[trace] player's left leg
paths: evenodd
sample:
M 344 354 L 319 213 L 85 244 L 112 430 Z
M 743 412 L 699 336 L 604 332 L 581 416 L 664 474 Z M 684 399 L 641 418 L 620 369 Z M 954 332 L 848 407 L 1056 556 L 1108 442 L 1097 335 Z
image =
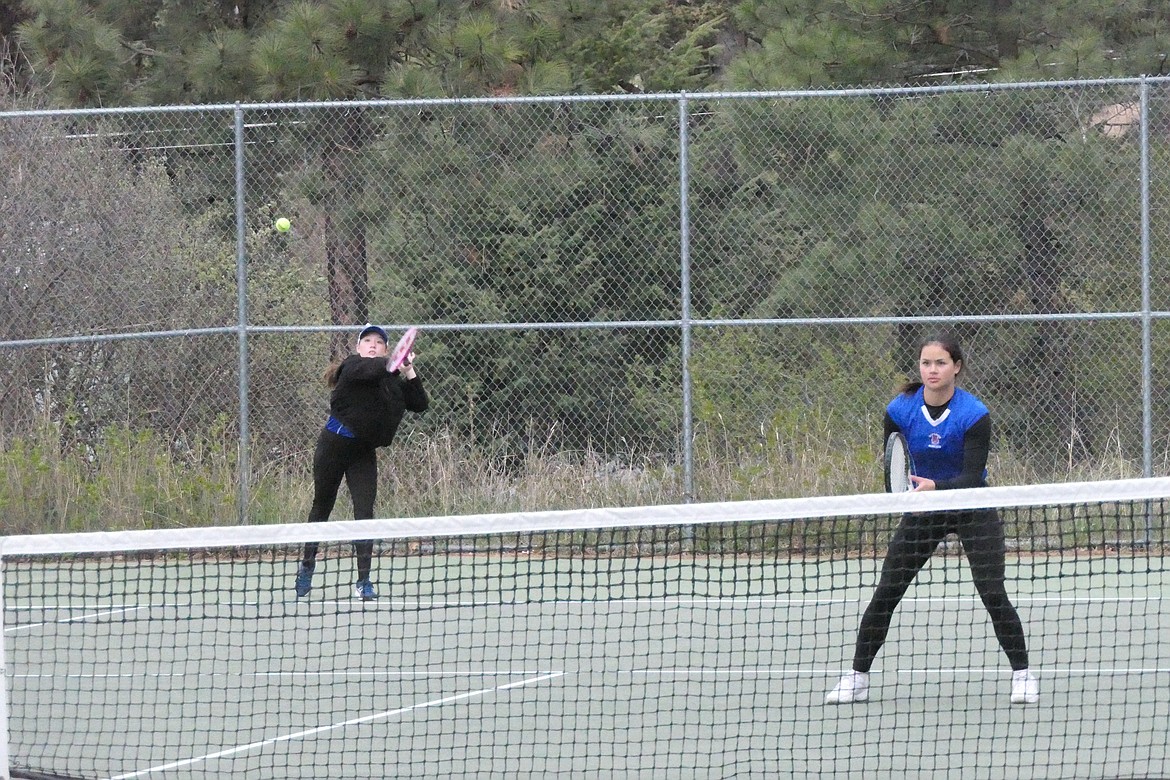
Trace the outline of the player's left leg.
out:
M 1029 669 L 1029 659 L 1021 620 L 1006 591 L 1006 545 L 1002 521 L 994 510 L 978 510 L 967 514 L 956 528 L 971 567 L 973 580 L 981 599 L 991 618 L 996 636 L 1008 659 L 1013 671 L 1011 703 L 1036 703 L 1039 698 L 1039 684 L 1035 676 Z
M 353 502 L 355 520 L 373 519 L 377 490 L 377 472 L 376 451 L 372 446 L 369 450 L 353 460 L 346 472 L 346 480 Z M 354 541 L 356 576 L 354 596 L 363 600 L 372 600 L 378 598 L 370 578 L 372 563 L 373 541 L 367 540 Z

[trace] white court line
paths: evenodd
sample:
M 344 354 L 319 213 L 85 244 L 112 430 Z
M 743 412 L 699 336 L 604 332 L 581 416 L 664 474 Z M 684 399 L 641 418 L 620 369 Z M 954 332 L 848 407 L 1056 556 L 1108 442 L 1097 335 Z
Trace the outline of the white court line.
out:
M 503 600 L 429 600 L 385 599 L 374 602 L 357 602 L 351 599 L 298 602 L 306 606 L 355 606 L 354 612 L 379 611 L 381 607 L 392 609 L 405 607 L 424 608 L 446 607 L 533 606 L 595 606 L 600 608 L 612 605 L 660 605 L 713 604 L 717 605 L 824 604 L 855 603 L 868 600 L 872 586 L 860 586 L 856 589 L 865 591 L 864 595 L 821 597 L 749 596 L 739 597 L 643 597 L 604 599 L 555 599 L 523 601 Z M 1099 603 L 1160 601 L 1167 597 L 1159 594 L 1127 596 L 1030 595 L 1014 594 L 1013 602 L 1043 601 L 1079 603 L 1084 602 Z M 58 621 L 63 622 L 150 608 L 190 608 L 192 603 L 163 603 L 143 605 L 108 605 L 107 611 Z M 5 609 L 15 612 L 60 611 L 95 608 L 90 606 L 32 605 L 8 605 Z M 285 602 L 239 601 L 224 601 L 199 605 L 204 608 L 215 607 L 271 607 Z M 976 601 L 979 597 L 973 594 L 968 596 L 905 596 L 903 602 L 926 601 Z
M 777 596 L 714 597 L 653 597 L 599 599 L 555 599 L 523 601 L 483 600 L 476 601 L 422 600 L 402 600 L 378 602 L 392 608 L 481 607 L 508 606 L 513 607 L 536 606 L 595 606 L 599 608 L 627 605 L 671 606 L 692 604 L 725 606 L 780 605 L 809 605 L 868 602 L 872 586 L 857 588 L 866 591 L 864 595 L 802 598 Z M 1045 601 L 1058 602 L 1097 602 L 1102 603 L 1160 601 L 1165 598 L 1160 594 L 1130 596 L 1013 595 L 1013 602 Z M 901 602 L 928 602 L 979 601 L 979 596 L 973 594 L 969 596 L 905 596 Z M 326 601 L 313 604 L 341 605 L 348 602 Z
M 564 675 L 564 671 L 502 669 L 479 670 L 350 670 L 309 672 L 303 671 L 225 673 L 211 676 L 265 678 L 305 678 L 412 679 L 453 677 L 488 677 L 530 675 L 539 680 Z M 849 670 L 842 668 L 755 669 L 741 668 L 698 668 L 579 670 L 574 673 L 583 676 L 667 677 L 671 678 L 694 677 L 813 677 L 838 676 Z M 1101 676 L 1170 673 L 1170 667 L 1112 667 L 1090 668 L 1033 667 L 1033 671 L 1044 676 Z M 12 677 L 19 679 L 61 679 L 180 678 L 192 675 L 207 676 L 206 672 L 154 673 L 148 674 L 136 672 L 112 674 L 17 674 Z M 997 676 L 1005 673 L 1004 667 L 986 668 L 918 669 L 873 670 L 873 674 L 920 675 L 960 675 L 964 674 Z
M 182 678 L 191 676 L 231 678 L 308 678 L 353 677 L 366 679 L 389 678 L 472 677 L 481 677 L 564 674 L 545 670 L 506 670 L 350 670 L 310 672 L 304 671 L 260 672 L 209 672 L 196 670 L 179 672 L 156 672 L 146 673 L 141 671 L 118 673 L 12 674 L 13 679 L 139 679 Z
M 96 604 L 80 604 L 76 605 L 55 603 L 34 603 L 16 604 L 8 601 L 5 606 L 6 611 L 70 611 L 84 609 L 107 609 L 111 610 L 128 609 L 140 609 L 149 606 L 166 606 L 165 602 L 157 604 L 120 603 Z
M 464 677 L 479 677 L 528 675 L 562 675 L 563 671 L 553 672 L 546 670 L 512 670 L 507 670 L 350 670 L 309 672 L 304 671 L 249 672 L 250 677 L 353 677 L 368 678 L 387 677 L 391 678 Z
M 683 668 L 674 669 L 614 671 L 614 674 L 638 677 L 771 677 L 835 677 L 850 671 L 845 668 L 819 669 L 754 669 Z M 1137 674 L 1170 674 L 1170 667 L 1134 668 L 1060 668 L 1032 667 L 1032 671 L 1041 677 L 1064 676 L 1107 676 Z M 928 675 L 951 676 L 967 675 L 996 677 L 1009 675 L 1011 670 L 1004 668 L 956 668 L 952 669 L 903 669 L 885 670 L 875 669 L 871 673 L 876 676 L 884 674 L 903 676 L 910 675 Z
M 146 605 L 111 609 L 52 621 L 45 621 L 4 628 L 5 633 L 30 630 L 50 625 L 64 624 L 89 620 L 151 608 L 151 605 Z M 50 609 L 60 609 L 58 608 L 46 608 L 46 612 Z
M 598 609 L 632 604 L 663 607 L 691 605 L 712 605 L 729 608 L 777 605 L 867 604 L 868 597 L 789 598 L 777 597 L 755 597 L 675 598 L 659 597 L 650 598 L 613 599 L 605 601 L 583 600 L 558 600 L 525 602 L 493 601 L 413 601 L 381 602 L 387 609 L 404 608 L 522 606 L 592 606 Z M 1133 596 L 1040 596 L 1014 595 L 1012 601 L 1018 604 L 1144 603 L 1164 601 L 1163 595 Z M 31 630 L 45 626 L 78 622 L 154 608 L 178 608 L 190 606 L 189 604 L 164 604 L 112 607 L 106 610 L 62 619 L 5 627 L 5 633 Z M 900 603 L 980 603 L 979 596 L 906 596 Z M 8 607 L 15 611 L 60 611 L 82 608 L 78 607 L 44 606 L 30 606 Z M 260 602 L 228 602 L 218 606 L 266 606 Z M 341 605 L 354 603 L 350 601 L 313 602 L 319 605 Z M 377 605 L 362 605 L 363 609 L 377 611 Z
M 300 739 L 344 727 L 387 719 L 393 716 L 431 707 L 439 706 L 461 700 L 472 698 L 527 685 L 562 676 L 566 672 L 552 672 L 545 675 L 455 695 L 361 717 L 338 723 L 284 735 L 201 756 L 161 765 L 130 773 L 113 776 L 106 780 L 123 780 L 216 759 L 261 748 L 281 742 Z
M 664 607 L 691 605 L 714 605 L 718 607 L 744 607 L 776 605 L 866 604 L 869 596 L 859 597 L 800 598 L 768 597 L 731 597 L 695 598 L 669 597 L 614 599 L 605 601 L 583 600 L 559 600 L 524 602 L 496 601 L 382 601 L 382 605 L 391 610 L 395 608 L 476 607 L 505 606 L 592 606 L 598 609 L 632 604 Z M 1016 595 L 1011 598 L 1016 604 L 1093 604 L 1161 602 L 1164 596 L 1155 594 L 1142 596 L 1116 596 Z M 32 630 L 44 626 L 78 622 L 153 608 L 182 608 L 190 604 L 164 604 L 112 607 L 106 610 L 62 619 L 5 627 L 4 633 Z M 964 596 L 905 596 L 900 603 L 980 603 L 978 595 Z M 8 608 L 16 611 L 63 611 L 82 607 L 28 605 Z M 266 606 L 260 602 L 228 602 L 218 606 Z M 352 604 L 352 601 L 312 602 L 317 605 L 335 605 Z M 362 604 L 363 609 L 377 611 L 377 605 Z

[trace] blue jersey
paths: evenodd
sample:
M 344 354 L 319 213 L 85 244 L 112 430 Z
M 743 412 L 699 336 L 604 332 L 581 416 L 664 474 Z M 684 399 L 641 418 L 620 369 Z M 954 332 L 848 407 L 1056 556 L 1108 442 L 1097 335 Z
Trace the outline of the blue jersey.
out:
M 978 398 L 957 387 L 947 407 L 937 420 L 931 419 L 924 401 L 924 389 L 920 387 L 913 395 L 900 394 L 888 404 L 887 413 L 905 437 L 911 454 L 914 474 L 937 481 L 955 479 L 962 472 L 965 436 L 968 430 L 989 413 L 987 408 Z

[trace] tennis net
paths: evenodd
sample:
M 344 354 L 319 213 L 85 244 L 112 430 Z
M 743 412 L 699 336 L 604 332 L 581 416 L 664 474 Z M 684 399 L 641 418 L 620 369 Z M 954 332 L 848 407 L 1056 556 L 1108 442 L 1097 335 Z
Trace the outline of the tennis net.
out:
M 3 763 L 14 778 L 733 777 L 1128 777 L 1170 775 L 1165 725 L 1170 685 L 1170 613 L 1167 538 L 1170 478 L 896 494 L 332 523 L 0 538 L 3 585 Z M 1011 671 L 954 537 L 943 542 L 902 599 L 872 671 L 868 702 L 828 706 L 824 696 L 851 664 L 860 617 L 874 591 L 886 546 L 903 513 L 949 511 L 997 507 L 1007 534 L 1007 590 L 1019 611 L 1040 693 L 1039 704 L 1010 703 Z M 355 599 L 352 539 L 376 539 L 373 578 L 378 600 Z M 292 589 L 303 543 L 322 542 L 309 593 L 299 599 Z

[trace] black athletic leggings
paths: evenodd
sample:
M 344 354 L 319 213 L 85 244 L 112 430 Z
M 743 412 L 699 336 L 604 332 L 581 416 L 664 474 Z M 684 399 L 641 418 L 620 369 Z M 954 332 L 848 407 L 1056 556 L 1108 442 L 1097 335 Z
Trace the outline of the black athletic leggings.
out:
M 959 536 L 971 567 L 973 580 L 982 601 L 989 613 L 999 642 L 1006 654 L 1013 670 L 1027 669 L 1029 664 L 1021 620 L 1005 590 L 1005 542 L 1002 521 L 994 510 L 979 510 L 905 515 L 891 540 L 875 593 L 862 618 L 852 668 L 859 672 L 868 672 L 887 635 L 894 611 L 912 581 L 949 532 Z
M 376 448 L 355 438 L 345 437 L 324 429 L 318 439 L 313 460 L 314 496 L 307 522 L 320 522 L 328 520 L 336 502 L 342 479 L 345 479 L 352 498 L 355 520 L 372 519 L 377 489 L 377 471 Z M 358 581 L 369 579 L 372 561 L 373 541 L 354 541 Z M 308 542 L 304 548 L 303 563 L 306 568 L 313 569 L 318 551 L 318 542 Z

